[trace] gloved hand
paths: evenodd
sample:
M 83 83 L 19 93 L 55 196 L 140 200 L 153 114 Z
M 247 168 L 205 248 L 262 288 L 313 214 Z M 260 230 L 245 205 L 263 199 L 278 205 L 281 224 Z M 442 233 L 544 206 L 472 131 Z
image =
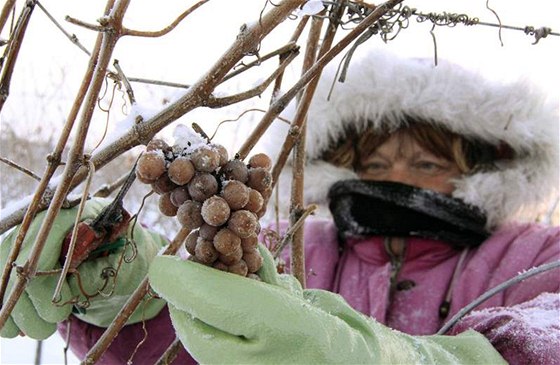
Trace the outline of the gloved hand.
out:
M 149 277 L 152 288 L 168 302 L 173 324 L 179 338 L 194 358 L 203 363 L 306 363 L 310 364 L 327 363 L 439 363 L 492 364 L 505 363 L 503 359 L 482 335 L 472 331 L 453 337 L 439 336 L 411 336 L 390 329 L 352 309 L 339 295 L 320 290 L 303 290 L 292 276 L 276 274 L 274 262 L 269 252 L 261 246 L 264 262 L 263 267 L 259 272 L 263 282 L 223 272 L 189 261 L 182 261 L 177 257 L 157 256 L 150 267 Z
M 130 245 L 121 245 L 106 256 L 84 261 L 78 267 L 82 290 L 76 274 L 68 274 L 62 288 L 60 301 L 56 304 L 51 303 L 59 275 L 39 276 L 31 279 L 14 308 L 0 335 L 11 339 L 21 333 L 36 339 L 46 339 L 56 330 L 56 323 L 66 319 L 72 312 L 74 306 L 68 302 L 75 298 L 82 303 L 87 300 L 82 291 L 95 296 L 90 298 L 88 307 L 79 309 L 75 316 L 89 323 L 107 328 L 130 295 L 147 274 L 149 264 L 161 248 L 167 243 L 164 238 L 143 228 L 136 223 L 133 238 L 138 251 L 131 263 L 123 260 L 116 276 L 111 278 L 111 269 L 117 269 L 124 249 L 126 259 L 133 256 Z M 38 271 L 46 271 L 61 268 L 60 257 L 63 240 L 74 224 L 77 208 L 61 210 L 54 223 L 38 263 Z M 127 323 L 133 323 L 152 318 L 166 305 L 162 299 L 145 298 Z M 31 251 L 32 245 L 46 213 L 42 211 L 33 221 L 26 236 L 16 263 L 21 266 L 27 259 Z M 92 199 L 87 203 L 81 220 L 92 219 L 111 201 L 102 199 Z M 4 267 L 18 231 L 17 227 L 0 243 L 0 267 Z M 6 300 L 15 282 L 17 274 L 12 270 L 4 300 Z M 114 242 L 124 243 L 127 238 L 121 237 Z M 128 238 L 133 224 L 130 224 L 127 233 Z M 95 295 L 101 289 L 101 294 Z

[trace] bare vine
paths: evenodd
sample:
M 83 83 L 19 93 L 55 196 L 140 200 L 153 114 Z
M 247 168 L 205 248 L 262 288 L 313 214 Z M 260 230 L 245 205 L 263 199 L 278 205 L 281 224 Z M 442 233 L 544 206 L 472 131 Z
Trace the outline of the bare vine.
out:
M 0 156 L 0 162 L 1 162 L 20 171 L 21 172 L 34 179 L 35 180 L 40 181 L 41 178 L 37 174 L 30 170 L 12 161 L 11 160 Z

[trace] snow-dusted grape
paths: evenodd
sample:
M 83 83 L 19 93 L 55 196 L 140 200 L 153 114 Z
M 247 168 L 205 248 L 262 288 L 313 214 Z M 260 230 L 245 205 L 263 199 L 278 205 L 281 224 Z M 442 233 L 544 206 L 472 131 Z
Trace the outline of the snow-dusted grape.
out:
M 187 229 L 195 229 L 200 227 L 204 222 L 201 213 L 202 203 L 191 200 L 186 200 L 178 209 L 177 214 L 177 218 L 180 223 Z
M 162 153 L 158 151 L 149 151 L 142 154 L 138 160 L 136 168 L 136 174 L 142 179 L 146 181 L 155 181 L 164 173 L 166 168 L 165 163 L 165 159 Z
M 222 189 L 221 193 L 222 197 L 226 200 L 232 210 L 237 210 L 242 208 L 248 204 L 250 197 L 250 193 L 249 189 L 245 184 L 240 181 L 234 180 L 230 180 L 225 183 Z
M 201 212 L 203 218 L 206 223 L 212 226 L 218 227 L 226 223 L 230 215 L 230 207 L 225 199 L 221 197 L 217 196 L 212 196 L 204 201 L 202 205 Z
M 222 175 L 224 180 L 236 180 L 246 184 L 248 177 L 248 168 L 241 160 L 235 159 L 227 162 L 220 170 L 221 175 Z
M 203 202 L 207 199 L 214 195 L 218 193 L 218 183 L 216 179 L 213 175 L 208 173 L 203 172 L 195 175 L 192 179 L 188 185 L 188 191 L 192 199 L 196 201 Z
M 185 157 L 178 157 L 169 164 L 168 171 L 168 175 L 171 181 L 178 185 L 185 185 L 191 180 L 195 173 L 195 168 L 191 160 Z
M 242 238 L 246 238 L 254 234 L 257 230 L 258 226 L 258 222 L 256 216 L 251 212 L 247 210 L 239 210 L 234 212 L 230 215 L 230 219 L 228 220 L 227 227 L 237 235 Z
M 241 238 L 237 235 L 231 230 L 227 228 L 223 228 L 218 231 L 214 237 L 213 242 L 215 247 L 221 254 L 226 255 L 232 254 L 235 250 L 241 247 Z
M 214 149 L 208 148 L 200 148 L 193 152 L 191 156 L 191 160 L 193 164 L 197 171 L 201 171 L 210 173 L 216 170 L 220 165 L 220 155 L 218 151 Z
M 177 213 L 178 207 L 175 206 L 172 202 L 170 198 L 170 193 L 166 193 L 162 195 L 160 195 L 159 202 L 159 209 L 161 213 L 167 216 L 174 217 Z
M 263 153 L 259 153 L 254 155 L 249 159 L 248 166 L 251 168 L 259 168 L 257 167 L 263 168 L 269 172 L 272 168 L 272 161 L 269 156 Z

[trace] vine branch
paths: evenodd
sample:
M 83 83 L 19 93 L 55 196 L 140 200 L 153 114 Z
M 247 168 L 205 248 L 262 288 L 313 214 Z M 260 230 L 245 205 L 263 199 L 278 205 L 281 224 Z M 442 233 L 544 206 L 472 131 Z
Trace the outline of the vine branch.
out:
M 178 354 L 179 351 L 184 347 L 178 338 L 175 338 L 175 339 L 169 346 L 162 355 L 155 365 L 164 365 L 171 364 Z
M 136 146 L 148 143 L 155 134 L 185 114 L 202 105 L 222 79 L 246 54 L 288 16 L 306 0 L 285 0 L 267 13 L 258 23 L 246 28 L 224 54 L 197 83 L 191 86 L 182 97 L 162 110 L 156 115 L 148 120 L 135 125 L 119 138 L 95 153 L 92 157 L 96 170 L 100 170 L 104 166 L 118 156 Z M 0 234 L 22 221 L 23 211 L 19 210 L 8 215 L 0 221 Z M 80 167 L 71 181 L 71 190 L 80 184 L 85 178 L 88 170 Z
M 81 43 L 75 34 L 71 34 L 66 31 L 56 20 L 39 1 L 36 1 L 37 6 L 38 6 L 60 31 L 73 43 L 89 56 L 91 56 L 91 54 Z
M 217 108 L 233 104 L 253 97 L 262 94 L 268 87 L 284 70 L 298 54 L 298 49 L 294 49 L 284 60 L 278 68 L 265 80 L 261 84 L 254 88 L 241 93 L 229 96 L 223 97 L 215 97 L 211 95 L 205 105 L 211 108 Z
M 476 307 L 496 294 L 510 287 L 515 284 L 538 274 L 555 269 L 560 268 L 560 261 L 556 261 L 544 264 L 526 271 L 494 287 L 481 295 L 462 309 L 445 324 L 437 333 L 437 335 L 443 335 L 456 324 L 459 320 Z
M 185 11 L 178 17 L 168 26 L 158 31 L 142 31 L 123 28 L 123 36 L 127 35 L 131 36 L 142 37 L 152 37 L 152 38 L 164 36 L 170 32 L 184 19 L 194 11 L 204 4 L 211 0 L 202 0 L 197 3 Z
M 77 99 L 71 112 L 73 117 L 77 116 L 79 106 L 83 102 L 86 106 L 83 111 L 76 140 L 71 149 L 61 180 L 49 205 L 45 218 L 42 223 L 32 248 L 29 258 L 23 266 L 22 272 L 11 291 L 0 312 L 0 329 L 4 326 L 10 314 L 25 288 L 29 279 L 33 277 L 37 269 L 38 261 L 55 218 L 65 201 L 71 185 L 75 172 L 81 165 L 84 144 L 96 101 L 112 51 L 118 37 L 118 32 L 108 32 L 99 34 L 97 44 L 99 51 L 94 53 L 90 59 L 90 65 L 78 94 L 84 93 L 85 99 Z M 30 224 L 54 170 L 48 168 L 43 180 L 37 189 L 32 203 L 33 209 L 29 209 L 25 216 L 26 222 L 21 226 L 15 243 L 10 253 L 10 257 L 4 269 L 4 275 L 2 279 L 2 290 L 4 290 L 9 276 L 10 267 L 7 266 L 15 260 Z M 129 2 L 125 0 L 121 2 L 113 9 L 114 0 L 109 0 L 106 7 L 106 13 L 111 11 L 116 22 L 120 21 L 124 15 Z M 62 134 L 57 149 L 63 150 L 75 119 L 70 119 Z M 57 155 L 55 159 L 59 159 L 61 155 Z
M 24 37 L 32 14 L 36 3 L 32 1 L 28 1 L 21 12 L 5 52 L 4 59 L 1 70 L 0 81 L 0 111 L 1 111 L 9 95 L 10 85 L 12 76 L 22 43 Z
M 36 174 L 32 171 L 22 166 L 21 166 L 14 162 L 6 158 L 0 156 L 0 162 L 2 162 L 9 166 L 14 168 L 18 170 L 32 178 L 40 182 L 41 178 L 41 177 Z
M 6 0 L 1 12 L 0 13 L 0 33 L 1 33 L 5 25 L 10 14 L 13 10 L 16 2 L 16 0 Z

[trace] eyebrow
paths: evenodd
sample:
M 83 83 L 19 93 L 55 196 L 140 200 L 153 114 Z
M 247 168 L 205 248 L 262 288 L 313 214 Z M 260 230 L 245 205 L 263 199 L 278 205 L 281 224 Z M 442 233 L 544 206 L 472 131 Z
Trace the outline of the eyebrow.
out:
M 384 154 L 383 154 L 376 150 L 377 151 L 375 151 L 364 158 L 363 157 L 362 161 L 367 161 L 371 159 L 372 158 L 380 158 L 388 161 L 390 159 Z

